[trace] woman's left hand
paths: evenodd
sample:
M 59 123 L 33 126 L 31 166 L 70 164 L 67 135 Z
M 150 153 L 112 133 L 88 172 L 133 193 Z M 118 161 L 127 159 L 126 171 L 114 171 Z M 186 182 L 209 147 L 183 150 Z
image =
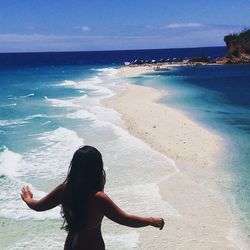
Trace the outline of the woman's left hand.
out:
M 162 230 L 165 224 L 165 222 L 163 218 L 155 218 L 151 217 L 151 225 L 160 229 L 161 230 Z
M 23 186 L 22 191 L 21 189 L 21 194 L 20 194 L 22 198 L 26 203 L 33 198 L 33 194 L 30 190 L 29 186 Z

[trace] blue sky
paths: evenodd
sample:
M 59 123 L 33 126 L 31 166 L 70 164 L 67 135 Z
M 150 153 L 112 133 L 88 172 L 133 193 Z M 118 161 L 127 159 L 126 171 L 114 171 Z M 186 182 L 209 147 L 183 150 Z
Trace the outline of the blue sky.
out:
M 250 0 L 176 0 L 172 1 L 162 0 L 59 0 L 0 0 L 0 52 L 47 51 L 70 51 L 132 49 L 193 47 L 208 46 L 219 46 L 224 45 L 223 36 L 228 33 L 235 32 L 250 26 Z

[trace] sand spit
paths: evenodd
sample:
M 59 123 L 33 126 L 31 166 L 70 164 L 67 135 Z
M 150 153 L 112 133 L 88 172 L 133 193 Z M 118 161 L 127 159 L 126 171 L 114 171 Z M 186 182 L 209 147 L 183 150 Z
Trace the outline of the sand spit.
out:
M 109 99 L 105 100 L 104 104 L 109 107 L 113 108 L 122 114 L 125 128 L 131 133 L 150 145 L 156 150 L 172 158 L 176 163 L 179 170 L 174 174 L 163 179 L 159 184 L 162 199 L 177 210 L 179 215 L 166 218 L 166 226 L 164 230 L 156 233 L 154 228 L 146 228 L 140 231 L 141 232 L 139 249 L 155 249 L 159 250 L 172 249 L 226 249 L 248 249 L 243 244 L 239 235 L 235 229 L 234 218 L 223 197 L 214 184 L 213 180 L 217 178 L 216 171 L 216 164 L 217 160 L 220 155 L 223 142 L 222 138 L 206 129 L 194 122 L 182 112 L 156 102 L 167 92 L 162 92 L 152 88 L 128 84 L 126 88 L 116 96 Z M 153 67 L 140 66 L 136 67 L 120 67 L 118 77 L 131 77 L 145 73 L 154 71 Z

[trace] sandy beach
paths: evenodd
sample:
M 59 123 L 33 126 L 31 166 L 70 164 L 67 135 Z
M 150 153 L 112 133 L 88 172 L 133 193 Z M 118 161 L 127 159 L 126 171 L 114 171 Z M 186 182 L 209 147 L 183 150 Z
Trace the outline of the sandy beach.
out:
M 223 196 L 218 190 L 214 181 L 217 177 L 217 159 L 219 159 L 223 145 L 223 139 L 219 136 L 193 121 L 182 112 L 157 102 L 162 96 L 169 93 L 143 86 L 133 85 L 128 83 L 125 89 L 110 99 L 105 100 L 105 105 L 116 110 L 121 114 L 124 122 L 124 126 L 130 133 L 139 138 L 148 144 L 154 149 L 173 159 L 177 166 L 177 171 L 170 175 L 162 176 L 162 180 L 158 183 L 162 199 L 176 209 L 178 216 L 171 216 L 165 218 L 166 222 L 164 230 L 156 233 L 154 228 L 148 228 L 141 230 L 139 249 L 226 249 L 248 249 L 242 242 L 241 237 L 237 231 L 232 213 L 224 200 Z M 118 77 L 131 77 L 155 70 L 151 67 L 123 67 L 119 69 Z

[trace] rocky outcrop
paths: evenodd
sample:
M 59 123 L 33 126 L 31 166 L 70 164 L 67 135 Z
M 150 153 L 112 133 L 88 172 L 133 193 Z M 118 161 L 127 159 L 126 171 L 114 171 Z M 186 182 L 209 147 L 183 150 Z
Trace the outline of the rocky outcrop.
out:
M 220 63 L 250 63 L 250 29 L 241 32 L 237 34 L 231 34 L 224 37 L 224 40 L 226 44 L 227 48 L 227 53 L 226 57 L 218 58 L 217 62 Z

